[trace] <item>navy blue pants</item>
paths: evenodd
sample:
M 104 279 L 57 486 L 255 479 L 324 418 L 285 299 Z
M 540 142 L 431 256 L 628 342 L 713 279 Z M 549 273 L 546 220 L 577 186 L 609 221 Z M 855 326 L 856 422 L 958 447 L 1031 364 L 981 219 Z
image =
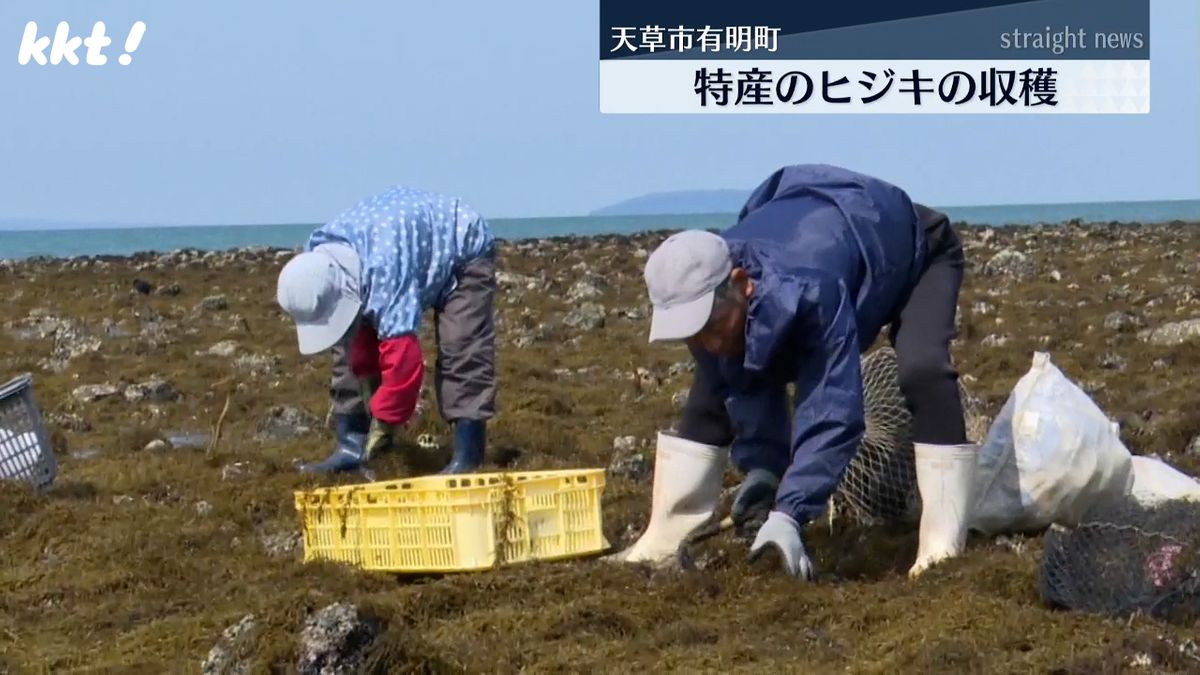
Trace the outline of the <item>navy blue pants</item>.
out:
M 918 443 L 954 445 L 967 443 L 962 402 L 959 395 L 958 376 L 950 357 L 959 292 L 963 279 L 965 262 L 961 242 L 945 215 L 920 205 L 915 206 L 925 230 L 927 245 L 926 268 L 890 324 L 889 338 L 896 352 L 899 384 L 913 417 L 913 440 Z M 678 432 L 683 438 L 710 445 L 727 446 L 733 442 L 733 428 L 720 393 L 720 383 L 713 381 L 698 367 L 686 402 Z

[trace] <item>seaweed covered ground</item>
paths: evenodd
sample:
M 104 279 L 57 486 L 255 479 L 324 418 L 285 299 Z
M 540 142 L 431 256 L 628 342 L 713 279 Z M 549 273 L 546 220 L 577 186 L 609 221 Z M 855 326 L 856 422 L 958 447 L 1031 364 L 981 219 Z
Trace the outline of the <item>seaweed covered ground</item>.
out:
M 820 522 L 807 535 L 819 569 L 818 583 L 803 585 L 744 562 L 745 544 L 730 536 L 707 543 L 691 571 L 616 566 L 597 560 L 535 564 L 464 576 L 406 578 L 302 561 L 292 490 L 324 482 L 297 474 L 293 461 L 322 458 L 333 442 L 326 423 L 329 359 L 299 357 L 290 324 L 274 302 L 275 277 L 289 251 L 252 250 L 0 263 L 0 375 L 33 372 L 36 399 L 49 422 L 61 468 L 56 484 L 43 495 L 12 483 L 0 484 L 0 671 L 201 672 L 316 672 L 503 672 L 530 671 L 609 672 L 1200 672 L 1197 627 L 1141 619 L 1115 620 L 1048 610 L 1038 598 L 1039 537 L 974 538 L 968 554 L 912 582 L 904 576 L 917 548 L 913 530 Z M 1177 223 L 1155 226 L 962 227 L 969 263 L 955 357 L 970 391 L 993 416 L 1038 349 L 1046 352 L 1121 425 L 1123 439 L 1135 454 L 1156 454 L 1193 474 L 1200 470 L 1200 294 L 1191 284 L 1200 270 L 1200 226 Z M 506 242 L 501 251 L 498 303 L 500 413 L 490 428 L 490 468 L 611 467 L 603 504 L 606 536 L 616 547 L 632 542 L 648 517 L 655 431 L 672 426 L 690 379 L 686 350 L 647 344 L 648 308 L 640 273 L 647 254 L 666 234 Z M 448 456 L 449 433 L 427 391 L 423 416 L 374 467 L 380 479 L 438 469 Z M 420 434 L 432 434 L 442 449 L 418 448 Z M 219 438 L 211 448 L 214 426 L 228 400 Z M 327 658 L 322 645 L 332 641 L 345 653 Z

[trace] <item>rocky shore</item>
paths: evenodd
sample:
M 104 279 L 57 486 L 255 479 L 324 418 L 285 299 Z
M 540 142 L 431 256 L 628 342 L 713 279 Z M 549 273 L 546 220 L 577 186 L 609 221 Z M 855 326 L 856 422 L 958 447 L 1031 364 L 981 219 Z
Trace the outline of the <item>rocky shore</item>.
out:
M 968 556 L 917 584 L 902 576 L 916 549 L 913 532 L 814 524 L 811 537 L 821 580 L 805 588 L 744 564 L 744 544 L 731 538 L 714 541 L 692 571 L 624 569 L 595 560 L 542 564 L 475 575 L 400 580 L 327 565 L 304 565 L 291 492 L 317 483 L 294 472 L 294 462 L 322 457 L 332 442 L 326 423 L 329 359 L 299 357 L 289 322 L 274 302 L 275 277 L 292 250 L 256 248 L 0 262 L 5 313 L 0 318 L 0 379 L 32 372 L 35 396 L 53 435 L 60 477 L 46 495 L 0 483 L 0 672 L 72 668 L 239 673 L 271 668 L 308 673 L 427 671 L 706 669 L 738 664 L 768 670 L 1087 672 L 1144 666 L 1148 672 L 1194 672 L 1200 661 L 1192 630 L 1138 620 L 1129 625 L 1041 608 L 1035 592 L 1040 543 L 1037 537 L 975 541 Z M 966 386 L 990 416 L 997 411 L 1036 351 L 1044 351 L 1113 418 L 1134 453 L 1157 455 L 1193 474 L 1200 473 L 1200 290 L 1200 224 L 1070 224 L 1042 227 L 959 227 L 969 261 L 954 350 Z M 489 468 L 609 467 L 604 509 L 606 534 L 616 547 L 635 539 L 648 517 L 655 431 L 672 426 L 691 378 L 686 349 L 646 344 L 649 314 L 641 273 L 646 256 L 668 233 L 501 242 L 497 298 L 501 410 L 492 427 Z M 441 466 L 450 438 L 427 386 L 420 417 L 374 468 L 380 479 L 409 475 Z

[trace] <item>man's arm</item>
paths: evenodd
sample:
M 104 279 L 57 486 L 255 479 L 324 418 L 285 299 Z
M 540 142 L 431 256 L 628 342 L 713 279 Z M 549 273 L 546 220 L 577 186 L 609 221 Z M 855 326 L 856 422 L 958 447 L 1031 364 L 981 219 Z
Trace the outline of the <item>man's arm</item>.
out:
M 817 283 L 810 285 L 802 295 L 800 309 L 804 322 L 800 328 L 801 367 L 796 380 L 796 404 L 793 421 L 792 458 L 776 496 L 776 508 L 802 525 L 816 517 L 822 512 L 855 453 L 865 428 L 861 375 L 861 359 L 853 302 L 843 283 L 830 276 L 822 275 Z

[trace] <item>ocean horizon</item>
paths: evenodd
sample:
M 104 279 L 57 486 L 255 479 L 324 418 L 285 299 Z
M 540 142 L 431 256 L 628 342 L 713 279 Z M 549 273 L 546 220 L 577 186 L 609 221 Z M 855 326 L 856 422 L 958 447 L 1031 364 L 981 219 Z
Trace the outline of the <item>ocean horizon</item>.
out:
M 221 250 L 256 246 L 294 248 L 301 246 L 318 223 L 305 224 L 244 225 L 189 225 L 0 230 L 0 260 L 18 260 L 36 257 L 68 258 L 81 256 L 122 255 L 150 252 L 162 253 L 180 249 Z M 1117 222 L 1150 224 L 1177 221 L 1200 222 L 1200 199 L 1129 202 L 1105 202 L 1062 204 L 938 207 L 956 223 L 1002 227 L 1016 225 L 1061 224 L 1076 220 L 1089 223 Z M 516 240 L 571 236 L 625 235 L 649 231 L 695 228 L 725 228 L 734 223 L 736 213 L 699 214 L 506 218 L 488 219 L 496 236 L 506 240 Z

